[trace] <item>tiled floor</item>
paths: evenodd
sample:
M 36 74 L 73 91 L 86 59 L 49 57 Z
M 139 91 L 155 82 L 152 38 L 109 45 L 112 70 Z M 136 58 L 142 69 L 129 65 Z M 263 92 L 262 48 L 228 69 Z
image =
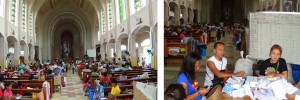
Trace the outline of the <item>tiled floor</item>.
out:
M 76 74 L 68 74 L 66 78 L 65 76 L 66 87 L 62 87 L 62 91 L 60 95 L 58 92 L 57 92 L 53 94 L 53 96 L 51 100 L 88 100 L 88 97 L 83 95 L 82 86 L 83 85 L 80 80 L 79 76 L 75 73 Z
M 173 84 L 176 83 L 178 74 L 180 69 L 181 64 L 183 59 L 181 59 L 175 58 L 177 59 L 171 58 L 173 59 L 166 59 L 167 63 L 168 63 L 167 66 L 164 67 L 164 78 L 165 89 L 169 84 Z M 238 52 L 235 47 L 232 44 L 231 39 L 232 35 L 226 34 L 224 38 L 221 39 L 221 41 L 225 43 L 226 48 L 225 57 L 227 58 L 228 62 L 228 67 L 229 69 L 233 69 L 236 61 L 240 58 L 239 50 Z M 201 87 L 202 87 L 204 83 L 205 71 L 205 67 L 206 61 L 209 57 L 213 56 L 213 47 L 214 43 L 209 43 L 207 47 L 207 56 L 202 59 L 202 67 L 198 70 L 196 74 L 197 80 L 198 80 Z

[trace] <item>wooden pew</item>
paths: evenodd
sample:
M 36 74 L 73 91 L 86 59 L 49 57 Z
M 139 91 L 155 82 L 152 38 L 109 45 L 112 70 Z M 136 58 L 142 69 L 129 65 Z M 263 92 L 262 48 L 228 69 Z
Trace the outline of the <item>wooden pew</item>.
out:
M 118 99 L 131 98 L 132 99 L 133 98 L 133 94 L 132 93 L 130 94 L 122 94 L 116 95 L 116 99 L 117 99 L 120 100 Z
M 43 82 L 45 81 L 33 80 L 26 80 L 28 79 L 25 80 L 21 78 L 22 79 L 14 78 L 9 79 L 11 80 L 4 79 L 4 82 L 9 82 L 22 81 L 24 83 L 34 83 Z M 46 81 L 50 83 L 50 99 L 52 97 L 54 86 L 54 78 L 45 78 Z

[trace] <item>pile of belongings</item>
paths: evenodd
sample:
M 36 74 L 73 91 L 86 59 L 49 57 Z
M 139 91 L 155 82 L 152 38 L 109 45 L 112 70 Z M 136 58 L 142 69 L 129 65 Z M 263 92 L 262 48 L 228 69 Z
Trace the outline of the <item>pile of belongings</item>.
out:
M 223 92 L 228 95 L 232 96 L 233 98 L 238 97 L 250 96 L 251 99 L 266 100 L 278 100 L 287 99 L 286 96 L 286 94 L 292 94 L 298 91 L 299 91 L 299 89 L 295 87 L 284 78 L 279 77 L 269 78 L 271 77 L 262 76 L 258 77 L 252 76 L 247 76 L 246 79 L 241 77 L 233 77 L 228 79 L 222 91 Z

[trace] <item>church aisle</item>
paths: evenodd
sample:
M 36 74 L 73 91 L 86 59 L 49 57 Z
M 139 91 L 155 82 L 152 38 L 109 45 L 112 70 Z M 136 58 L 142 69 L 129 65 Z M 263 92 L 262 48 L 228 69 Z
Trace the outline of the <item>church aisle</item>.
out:
M 80 78 L 76 73 L 74 74 L 68 74 L 67 77 L 65 77 L 66 86 L 64 87 L 62 87 L 61 94 L 57 93 L 59 92 L 54 93 L 52 99 L 50 100 L 87 100 L 88 98 L 88 97 L 83 95 L 82 86 L 83 85 L 80 80 Z

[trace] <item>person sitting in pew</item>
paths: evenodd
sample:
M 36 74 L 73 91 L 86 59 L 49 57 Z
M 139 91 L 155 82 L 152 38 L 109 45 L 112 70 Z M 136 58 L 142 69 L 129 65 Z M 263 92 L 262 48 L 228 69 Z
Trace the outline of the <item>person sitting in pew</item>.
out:
M 42 66 L 38 66 L 36 72 L 37 72 L 36 77 L 38 77 L 43 73 L 43 69 Z
M 96 87 L 95 85 L 95 90 L 93 98 L 93 100 L 100 100 L 102 96 L 102 95 L 104 92 L 105 86 L 102 85 L 99 80 L 95 80 L 95 83 Z
M 286 62 L 284 58 L 281 58 L 282 52 L 282 48 L 278 45 L 276 44 L 272 46 L 270 50 L 270 55 L 269 53 L 270 58 L 268 58 L 268 59 L 264 61 L 263 66 L 261 67 L 259 75 L 266 76 L 273 76 L 282 77 L 287 79 L 288 77 L 288 71 Z
M 126 71 L 122 71 L 122 73 L 119 77 L 119 80 L 127 80 L 127 76 L 126 73 L 127 75 Z M 119 86 L 123 86 L 125 84 L 123 83 L 118 83 Z
M 86 79 L 83 85 L 82 90 L 83 90 L 85 95 L 87 95 L 88 89 L 87 88 L 89 84 L 90 77 L 86 78 Z
M 99 76 L 98 69 L 96 66 L 91 74 L 91 76 Z
M 46 78 L 53 78 L 55 76 L 52 72 L 52 70 L 48 70 L 48 72 L 46 76 Z
M 117 81 L 114 77 L 111 81 L 111 84 L 112 86 L 110 94 L 112 94 L 108 97 L 111 99 L 116 97 L 115 96 L 120 94 L 121 92 L 121 90 L 117 84 Z
M 2 99 L 5 100 L 14 100 L 15 98 L 15 96 L 13 96 L 12 89 L 12 83 L 11 82 L 7 82 L 6 84 L 5 82 L 5 90 L 4 90 Z
M 42 71 L 38 78 L 39 81 L 45 81 L 45 77 L 46 77 L 43 71 Z
M 107 76 L 107 72 L 103 72 L 101 75 L 100 82 L 110 82 L 110 78 L 108 77 Z

